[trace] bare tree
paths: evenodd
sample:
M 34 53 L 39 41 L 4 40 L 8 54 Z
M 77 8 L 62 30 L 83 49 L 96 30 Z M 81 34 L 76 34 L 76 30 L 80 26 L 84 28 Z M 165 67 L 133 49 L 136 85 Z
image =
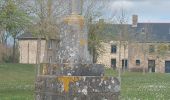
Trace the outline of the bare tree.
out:
M 40 65 L 41 47 L 41 39 L 42 37 L 46 39 L 48 41 L 50 39 L 59 39 L 59 26 L 61 21 L 64 16 L 68 15 L 70 9 L 69 8 L 69 0 L 36 0 L 32 0 L 33 4 L 31 8 L 33 10 L 32 14 L 34 19 L 33 20 L 33 24 L 34 25 L 30 26 L 30 30 L 34 35 L 38 37 L 37 44 L 37 67 L 37 75 L 41 74 L 40 73 Z M 46 48 L 48 43 L 46 41 Z
M 103 39 L 104 31 L 106 23 L 102 20 L 96 23 L 95 21 L 97 21 L 101 16 L 102 18 L 102 14 L 107 6 L 106 3 L 107 5 L 108 0 L 107 1 L 97 0 L 84 0 L 83 14 L 85 18 L 85 22 L 87 27 L 88 33 L 88 43 L 89 51 L 92 57 L 93 63 L 96 63 L 97 62 L 97 58 L 100 52 L 100 54 L 104 51 L 103 49 L 103 45 L 102 47 L 101 43 Z
M 126 63 L 125 65 L 126 61 L 126 58 L 125 60 L 126 56 L 126 51 L 128 46 L 129 38 L 129 26 L 127 22 L 128 20 L 126 12 L 127 11 L 123 8 L 121 8 L 120 12 L 120 16 L 119 14 L 115 16 L 117 17 L 116 18 L 115 22 L 119 24 L 118 25 L 116 29 L 118 30 L 119 34 L 119 72 L 120 74 L 121 66 L 121 61 L 122 63 L 123 65 L 122 66 L 123 73 L 125 71 Z M 121 49 L 123 45 L 123 54 L 124 56 L 125 57 L 121 57 L 122 54 Z M 123 62 L 122 62 L 122 58 L 123 58 Z
M 149 42 L 151 33 L 152 33 L 152 26 L 148 24 L 145 24 L 143 30 L 142 28 L 142 32 L 139 34 L 143 35 L 142 40 L 142 52 L 144 57 L 144 61 L 142 66 L 143 68 L 143 74 L 147 73 L 146 72 L 146 68 L 147 62 L 146 64 L 148 57 L 149 53 L 149 49 L 147 43 Z

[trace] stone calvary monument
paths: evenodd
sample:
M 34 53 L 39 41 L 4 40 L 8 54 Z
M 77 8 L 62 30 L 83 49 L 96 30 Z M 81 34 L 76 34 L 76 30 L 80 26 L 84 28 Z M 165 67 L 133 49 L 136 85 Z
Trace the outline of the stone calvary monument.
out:
M 72 13 L 68 16 L 64 18 L 61 24 L 60 40 L 59 45 L 57 52 L 56 64 L 46 64 L 42 66 L 41 71 L 41 75 L 36 76 L 35 89 L 35 96 L 36 100 L 117 100 L 119 99 L 120 89 L 120 84 L 117 78 L 109 76 L 104 76 L 104 66 L 100 64 L 93 64 L 90 56 L 88 50 L 88 35 L 83 16 L 81 16 L 81 8 L 82 0 L 70 0 L 71 3 Z

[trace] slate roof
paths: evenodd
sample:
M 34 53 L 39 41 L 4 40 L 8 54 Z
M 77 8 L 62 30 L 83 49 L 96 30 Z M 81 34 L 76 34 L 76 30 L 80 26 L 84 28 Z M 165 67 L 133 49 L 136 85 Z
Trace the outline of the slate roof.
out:
M 151 42 L 169 42 L 170 40 L 170 23 L 138 23 L 136 28 L 132 28 L 131 26 L 132 32 L 130 33 L 134 34 L 135 37 L 132 38 L 135 38 L 139 41 L 145 40 L 143 38 L 145 37 L 143 36 L 142 35 L 143 32 L 143 35 L 146 35 L 146 41 Z
M 118 41 L 119 40 L 120 32 L 120 27 L 127 27 L 128 31 L 129 31 L 130 31 L 130 27 L 132 27 L 128 24 L 122 24 L 124 25 L 120 24 L 112 24 L 108 23 L 110 24 L 106 23 L 102 26 L 104 26 L 103 30 L 100 31 L 96 34 L 99 34 L 102 38 L 102 40 L 106 42 L 110 42 L 112 40 Z M 131 32 L 127 32 L 129 33 Z
M 26 33 L 22 34 L 19 36 L 18 37 L 19 40 L 26 39 L 37 39 L 37 36 L 32 34 L 33 33 Z M 44 39 L 43 37 L 42 39 Z
M 127 32 L 129 35 L 129 39 L 132 39 L 137 41 L 142 42 L 145 40 L 145 42 L 170 42 L 170 23 L 139 23 L 138 22 L 137 27 L 132 27 L 132 25 L 128 24 L 121 25 L 119 24 L 105 24 L 104 27 L 104 31 L 100 33 L 99 33 L 103 38 L 105 40 L 118 40 L 118 38 L 120 34 L 120 32 L 119 27 L 123 26 L 124 28 L 124 26 L 128 27 L 128 32 Z M 34 35 L 30 33 L 25 33 L 21 35 L 17 38 L 20 39 L 36 39 L 38 38 Z M 116 38 L 111 37 L 113 34 Z M 147 34 L 144 34 L 145 33 Z
M 137 27 L 132 27 L 132 25 L 130 24 L 126 24 L 122 25 L 118 24 L 107 24 L 104 32 L 106 37 L 109 35 L 107 34 L 111 34 L 115 36 L 119 37 L 120 33 L 120 27 L 127 27 L 127 29 L 125 33 L 125 34 L 129 34 L 128 35 L 129 40 L 141 42 L 170 42 L 170 23 L 139 23 L 138 22 Z M 117 40 L 120 38 L 117 38 L 113 40 Z M 109 39 L 109 38 L 110 37 L 106 38 Z

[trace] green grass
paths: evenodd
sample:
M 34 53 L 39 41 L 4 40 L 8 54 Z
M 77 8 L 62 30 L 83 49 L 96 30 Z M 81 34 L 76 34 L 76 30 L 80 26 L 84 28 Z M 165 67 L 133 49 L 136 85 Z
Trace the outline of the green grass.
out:
M 118 72 L 114 71 L 116 70 L 108 69 L 109 68 L 105 69 L 105 76 L 118 76 Z
M 121 100 L 170 100 L 170 74 L 150 73 L 145 73 L 147 74 L 131 72 L 126 72 L 121 74 Z M 106 76 L 118 76 L 118 72 L 116 72 L 110 69 L 106 69 Z
M 0 100 L 33 100 L 34 98 L 34 84 L 35 70 L 33 65 L 16 64 L 0 64 Z
M 170 74 L 168 74 L 148 73 L 144 75 L 142 73 L 138 73 L 126 72 L 121 75 L 121 100 L 166 100 L 170 99 Z M 34 100 L 34 85 L 35 69 L 33 65 L 15 64 L 0 64 L 0 100 Z M 111 69 L 106 69 L 106 76 L 118 76 L 118 73 L 114 71 Z
M 132 73 L 128 72 L 122 75 L 122 85 L 121 94 L 122 100 L 155 100 L 169 100 L 170 98 L 170 74 L 166 74 L 152 73 L 148 73 L 144 75 L 141 73 Z

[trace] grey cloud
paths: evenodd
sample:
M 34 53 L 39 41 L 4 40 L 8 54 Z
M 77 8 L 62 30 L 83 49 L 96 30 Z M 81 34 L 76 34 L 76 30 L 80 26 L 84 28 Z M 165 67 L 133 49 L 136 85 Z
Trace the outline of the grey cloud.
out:
M 115 6 L 119 4 L 119 3 L 124 5 L 122 7 L 126 10 L 130 17 L 133 14 L 137 14 L 141 17 L 139 18 L 143 18 L 143 20 L 153 20 L 151 19 L 157 20 L 155 19 L 161 20 L 165 20 L 166 17 L 166 20 L 170 19 L 170 12 L 169 14 L 170 10 L 169 10 L 170 8 L 170 0 L 112 0 L 111 2 L 114 4 L 115 1 L 117 4 L 113 6 L 118 9 L 118 6 Z M 125 3 L 127 3 L 128 4 L 123 4 Z M 124 3 L 122 3 L 123 1 Z

